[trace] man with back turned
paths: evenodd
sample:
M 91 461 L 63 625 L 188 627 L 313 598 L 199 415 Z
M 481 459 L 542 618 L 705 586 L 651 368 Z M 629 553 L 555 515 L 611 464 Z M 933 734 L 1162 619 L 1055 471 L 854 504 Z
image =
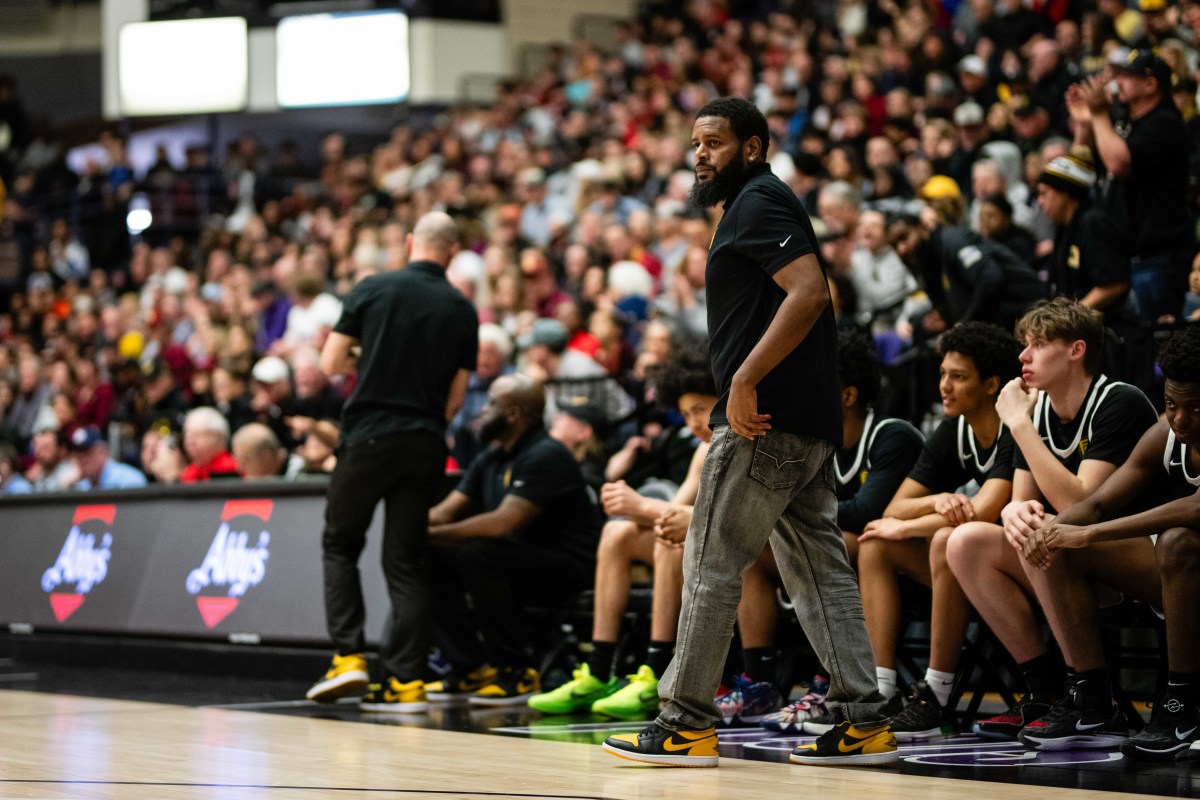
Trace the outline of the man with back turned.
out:
M 476 359 L 478 318 L 470 302 L 447 282 L 445 269 L 458 249 L 458 231 L 452 218 L 437 211 L 423 216 L 408 236 L 409 264 L 401 271 L 370 276 L 355 286 L 345 299 L 342 314 L 321 353 L 321 368 L 328 374 L 351 372 L 357 364 L 358 382 L 343 411 L 338 461 L 329 486 L 323 546 L 325 602 L 328 629 L 336 649 L 329 671 L 307 692 L 307 698 L 323 702 L 362 693 L 368 684 L 364 634 L 365 613 L 358 563 L 376 504 L 385 501 L 382 565 L 392 608 L 380 654 L 383 672 L 381 686 L 363 697 L 361 708 L 367 711 L 421 712 L 427 707 L 423 675 L 428 650 L 428 601 L 423 581 L 428 515 L 443 477 L 446 459 L 445 427 L 461 405 Z
M 675 657 L 659 686 L 665 705 L 655 722 L 639 733 L 610 736 L 603 745 L 613 755 L 644 763 L 711 768 L 719 762 L 714 724 L 721 717 L 714 700 L 733 628 L 744 569 L 757 558 L 769 540 L 787 590 L 810 642 L 830 672 L 829 704 L 836 707 L 835 725 L 815 743 L 795 748 L 790 761 L 805 764 L 886 764 L 898 760 L 895 739 L 880 712 L 885 700 L 877 690 L 859 593 L 838 526 L 832 456 L 841 439 L 835 320 L 811 222 L 796 197 L 766 164 L 767 123 L 754 106 L 744 100 L 722 99 L 707 104 L 697 113 L 692 136 L 697 181 L 691 199 L 706 208 L 724 200 L 724 214 L 709 249 L 706 280 L 709 291 L 708 321 L 713 369 L 720 398 L 710 417 L 714 435 L 705 462 L 684 553 L 684 594 Z

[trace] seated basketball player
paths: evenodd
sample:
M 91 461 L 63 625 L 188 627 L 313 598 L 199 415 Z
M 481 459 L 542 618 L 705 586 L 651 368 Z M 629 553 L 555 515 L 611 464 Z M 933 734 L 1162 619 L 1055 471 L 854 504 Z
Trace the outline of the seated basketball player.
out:
M 918 462 L 888 505 L 882 518 L 868 523 L 859 541 L 858 568 L 866 621 L 875 654 L 880 691 L 890 699 L 897 693 L 896 653 L 901 630 L 902 574 L 933 589 L 929 670 L 913 692 L 915 699 L 932 698 L 938 708 L 947 702 L 969 619 L 969 608 L 962 590 L 946 563 L 946 542 L 955 526 L 974 519 L 995 520 L 1011 495 L 1013 444 L 1010 431 L 1001 422 L 995 406 L 1001 387 L 1018 372 L 1018 345 L 1007 332 L 991 324 L 968 322 L 954 326 L 938 341 L 941 358 L 939 389 L 946 416 L 926 443 Z M 893 729 L 899 741 L 940 734 L 942 721 L 916 720 L 907 708 L 894 718 Z M 976 491 L 959 491 L 970 483 Z
M 1020 666 L 1030 689 L 1016 706 L 1000 716 L 978 722 L 977 731 L 985 735 L 1014 738 L 1021 728 L 1049 711 L 1059 693 L 1061 674 L 1037 626 L 1032 603 L 1033 588 L 1022 565 L 1019 548 L 1025 536 L 1042 525 L 1047 515 L 1088 498 L 1128 457 L 1143 434 L 1155 421 L 1155 411 L 1140 390 L 1098 374 L 1104 338 L 1103 316 L 1073 300 L 1061 297 L 1037 304 L 1018 321 L 1015 334 L 1026 346 L 1021 353 L 1022 377 L 1006 385 L 996 406 L 1016 443 L 1013 498 L 1002 514 L 1003 526 L 977 520 L 956 530 L 949 544 L 950 565 L 977 611 Z M 1080 746 L 1102 746 L 1112 741 L 1097 727 L 1078 737 Z M 1082 677 L 1082 691 L 1104 693 L 1089 676 Z M 932 723 L 938 709 L 928 703 L 921 711 Z M 1074 652 L 1063 648 L 1068 665 L 1074 665 Z M 1112 710 L 1111 695 L 1103 694 Z
M 1076 669 L 1075 686 L 1053 711 L 1022 729 L 1020 740 L 1038 750 L 1117 742 L 1124 756 L 1138 760 L 1172 760 L 1191 748 L 1193 758 L 1198 754 L 1200 679 L 1200 528 L 1200 453 L 1193 445 L 1200 440 L 1200 328 L 1192 326 L 1174 334 L 1160 349 L 1158 361 L 1165 378 L 1165 416 L 1144 434 L 1132 452 L 1092 494 L 1039 527 L 1034 521 L 1022 544 L 1028 574 L 1061 647 L 1070 654 Z M 1106 586 L 1162 609 L 1166 624 L 1168 680 L 1165 694 L 1154 704 L 1150 724 L 1138 734 L 1124 740 L 1125 723 L 1113 706 L 1110 676 L 1106 668 L 1098 622 L 1097 586 Z M 1156 489 L 1161 505 L 1122 518 L 1152 489 Z

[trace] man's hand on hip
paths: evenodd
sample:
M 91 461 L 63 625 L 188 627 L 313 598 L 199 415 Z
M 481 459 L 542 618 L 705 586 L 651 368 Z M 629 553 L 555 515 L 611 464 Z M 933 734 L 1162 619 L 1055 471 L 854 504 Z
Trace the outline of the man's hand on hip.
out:
M 732 430 L 737 434 L 751 440 L 766 433 L 771 427 L 769 423 L 770 415 L 758 414 L 756 387 L 738 379 L 736 374 L 732 382 L 726 409 L 726 416 Z

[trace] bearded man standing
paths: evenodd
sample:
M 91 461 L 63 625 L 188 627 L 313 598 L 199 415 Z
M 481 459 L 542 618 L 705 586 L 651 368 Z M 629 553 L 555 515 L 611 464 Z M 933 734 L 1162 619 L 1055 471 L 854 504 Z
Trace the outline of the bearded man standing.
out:
M 837 523 L 837 500 L 832 458 L 842 436 L 837 375 L 836 331 L 827 282 L 811 222 L 797 198 L 766 164 L 768 133 L 765 117 L 751 104 L 741 99 L 719 99 L 698 111 L 692 133 L 696 178 L 691 200 L 703 208 L 724 201 L 724 213 L 710 247 L 706 271 L 711 358 L 720 398 L 712 413 L 713 438 L 705 463 L 684 553 L 684 591 L 676 654 L 659 687 L 665 706 L 655 721 L 640 733 L 609 736 L 603 748 L 622 758 L 659 765 L 709 767 L 718 765 L 715 695 L 732 633 L 745 568 L 757 559 L 768 540 L 807 637 L 830 672 L 829 705 L 835 707 L 834 726 L 813 744 L 798 746 L 789 759 L 800 764 L 888 764 L 899 759 L 894 738 L 881 711 L 885 700 L 877 689 L 858 587 Z

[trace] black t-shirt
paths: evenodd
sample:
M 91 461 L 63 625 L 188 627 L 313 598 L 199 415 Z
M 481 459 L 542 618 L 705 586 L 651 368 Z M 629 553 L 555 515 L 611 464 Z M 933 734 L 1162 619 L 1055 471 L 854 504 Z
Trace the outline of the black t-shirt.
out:
M 359 340 L 363 348 L 358 367 L 358 382 L 343 411 L 342 441 L 349 444 L 380 435 L 423 431 L 442 437 L 446 429 L 445 413 L 451 382 L 459 369 L 475 370 L 479 320 L 471 303 L 446 280 L 444 269 L 431 262 L 413 262 L 402 270 L 369 276 L 354 287 L 344 301 L 342 315 L 334 330 Z
M 926 442 L 919 459 L 909 476 L 932 493 L 952 492 L 973 481 L 981 487 L 989 479 L 1012 480 L 1015 444 L 1010 430 L 1001 423 L 998 435 L 990 448 L 984 449 L 963 416 L 942 421 Z
M 835 458 L 838 504 L 838 522 L 842 531 L 860 534 L 868 522 L 881 518 L 886 507 L 922 452 L 924 440 L 919 431 L 909 423 L 899 419 L 885 419 L 874 421 L 873 416 L 868 418 L 868 423 L 858 444 L 854 448 L 836 450 Z
M 942 226 L 933 232 L 922 256 L 922 278 L 929 298 L 948 326 L 961 321 L 993 322 L 1008 330 L 1030 305 L 1046 296 L 1046 288 L 1032 268 L 1006 247 L 982 237 L 967 228 Z
M 1035 406 L 1033 421 L 1041 439 L 1064 466 L 1076 474 L 1083 460 L 1098 460 L 1118 465 L 1125 461 L 1145 431 L 1155 423 L 1157 415 L 1149 401 L 1139 389 L 1123 383 L 1111 382 L 1104 375 L 1094 377 L 1078 413 L 1070 422 L 1063 423 L 1050 405 L 1047 395 L 1042 391 Z M 1027 459 L 1018 448 L 1014 455 L 1014 468 L 1029 471 Z
M 1124 136 L 1131 158 L 1130 174 L 1124 178 L 1109 177 L 1104 199 L 1104 208 L 1114 222 L 1127 233 L 1130 255 L 1145 256 L 1171 252 L 1188 244 L 1190 229 L 1187 198 L 1188 189 L 1189 143 L 1184 120 L 1168 99 L 1143 117 L 1118 125 L 1118 132 Z
M 770 324 L 787 294 L 773 280 L 774 273 L 801 257 L 815 252 L 824 277 L 825 267 L 814 244 L 816 239 L 810 218 L 790 189 L 771 172 L 768 164 L 749 167 L 745 184 L 725 203 L 725 212 L 710 246 L 706 274 L 708 323 L 713 370 L 720 398 L 711 415 L 712 426 L 727 424 L 725 409 L 733 377 Z M 760 382 L 757 388 L 758 412 L 771 415 L 772 430 L 841 443 L 841 422 L 837 380 L 836 325 L 831 303 L 826 306 L 803 341 Z
M 1052 279 L 1056 293 L 1075 299 L 1081 299 L 1095 287 L 1130 282 L 1129 255 L 1125 238 L 1104 212 L 1097 208 L 1083 206 L 1069 223 L 1056 229 L 1054 251 L 1052 257 Z
M 518 540 L 556 551 L 579 561 L 593 564 L 603 518 L 594 495 L 587 487 L 579 465 L 563 445 L 550 437 L 543 427 L 528 431 L 516 444 L 511 453 L 495 444 L 479 455 L 456 489 L 480 504 L 482 512 L 495 510 L 509 493 L 538 505 L 542 512 L 515 536 Z

